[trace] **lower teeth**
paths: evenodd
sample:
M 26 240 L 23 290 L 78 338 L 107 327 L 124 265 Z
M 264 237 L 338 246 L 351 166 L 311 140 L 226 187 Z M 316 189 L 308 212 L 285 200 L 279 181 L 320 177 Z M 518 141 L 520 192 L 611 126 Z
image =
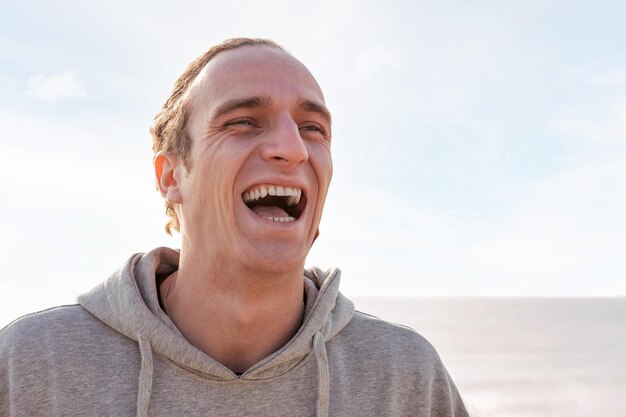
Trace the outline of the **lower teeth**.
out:
M 262 216 L 265 218 L 271 221 L 278 222 L 290 222 L 295 221 L 295 218 L 290 216 L 291 217 L 276 217 Z

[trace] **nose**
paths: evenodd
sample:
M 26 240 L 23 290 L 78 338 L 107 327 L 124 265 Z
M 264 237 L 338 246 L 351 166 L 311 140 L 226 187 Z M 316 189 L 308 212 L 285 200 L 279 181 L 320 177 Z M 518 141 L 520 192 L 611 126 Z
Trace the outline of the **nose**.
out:
M 308 150 L 297 125 L 291 117 L 286 117 L 275 124 L 274 128 L 269 130 L 263 145 L 262 154 L 264 160 L 286 167 L 295 167 L 307 161 L 309 156 Z

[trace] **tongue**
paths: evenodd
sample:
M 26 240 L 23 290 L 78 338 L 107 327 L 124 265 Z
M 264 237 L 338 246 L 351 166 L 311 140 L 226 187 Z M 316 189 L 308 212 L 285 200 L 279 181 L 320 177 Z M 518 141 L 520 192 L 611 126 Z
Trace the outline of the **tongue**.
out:
M 257 214 L 261 216 L 268 217 L 289 217 L 289 214 L 281 208 L 277 206 L 258 206 L 254 206 L 250 208 Z

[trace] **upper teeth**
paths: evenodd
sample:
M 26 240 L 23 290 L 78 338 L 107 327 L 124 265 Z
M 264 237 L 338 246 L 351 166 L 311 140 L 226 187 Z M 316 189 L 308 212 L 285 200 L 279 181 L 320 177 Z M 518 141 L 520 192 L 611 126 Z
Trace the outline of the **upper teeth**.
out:
M 255 201 L 268 195 L 273 196 L 285 196 L 287 197 L 286 201 L 289 206 L 296 205 L 299 203 L 301 197 L 302 191 L 301 189 L 293 187 L 288 187 L 272 185 L 261 185 L 248 190 L 243 193 L 243 199 L 245 203 Z

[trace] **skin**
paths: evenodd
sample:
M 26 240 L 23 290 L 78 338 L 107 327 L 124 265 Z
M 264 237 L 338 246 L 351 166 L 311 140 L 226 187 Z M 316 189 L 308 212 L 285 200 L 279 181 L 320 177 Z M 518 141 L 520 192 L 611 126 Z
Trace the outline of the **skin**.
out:
M 189 342 L 239 374 L 283 346 L 298 330 L 303 316 L 303 271 L 305 258 L 316 236 L 332 172 L 330 149 L 331 126 L 322 91 L 306 67 L 284 51 L 266 46 L 247 46 L 221 53 L 209 62 L 191 86 L 190 109 L 187 131 L 192 143 L 190 158 L 191 169 L 187 170 L 180 158 L 167 152 L 159 152 L 155 157 L 155 172 L 161 195 L 175 205 L 180 222 L 182 241 L 179 270 L 162 283 L 161 294 L 167 294 L 166 311 Z M 243 203 L 242 193 L 259 183 L 301 187 L 308 202 L 298 221 L 286 223 L 273 222 L 256 214 Z

